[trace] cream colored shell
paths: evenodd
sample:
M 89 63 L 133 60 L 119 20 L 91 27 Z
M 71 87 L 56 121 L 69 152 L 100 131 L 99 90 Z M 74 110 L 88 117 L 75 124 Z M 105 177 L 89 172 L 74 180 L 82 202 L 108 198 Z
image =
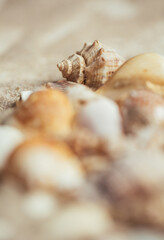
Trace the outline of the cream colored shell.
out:
M 140 55 L 134 57 L 129 60 L 118 69 L 112 77 L 112 78 L 105 83 L 97 92 L 101 94 L 111 98 L 116 99 L 124 98 L 131 90 L 140 89 L 147 89 L 162 95 L 164 95 L 164 57 L 155 53 L 148 53 Z
M 6 165 L 6 173 L 11 174 L 23 180 L 24 183 L 29 187 L 40 187 L 45 188 L 56 189 L 62 191 L 69 191 L 73 189 L 79 188 L 84 182 L 84 176 L 82 168 L 80 163 L 66 143 L 60 141 L 56 141 L 48 140 L 40 137 L 28 140 L 24 142 L 15 149 L 11 155 Z
M 122 64 L 125 60 L 115 52 L 115 50 L 107 48 L 98 41 L 97 40 L 92 43 L 94 44 L 86 43 L 85 42 L 84 46 L 81 51 L 77 51 L 76 54 L 73 55 L 66 60 L 64 60 L 60 63 L 57 65 L 59 69 L 67 80 L 79 83 L 83 83 L 90 87 L 94 89 L 96 89 L 103 85 Z
M 63 60 L 62 62 L 57 65 L 59 69 L 62 73 L 63 77 L 70 81 L 74 81 L 78 83 L 83 83 L 84 81 L 84 75 L 85 63 L 84 58 L 79 55 L 75 54 L 71 56 L 66 60 Z

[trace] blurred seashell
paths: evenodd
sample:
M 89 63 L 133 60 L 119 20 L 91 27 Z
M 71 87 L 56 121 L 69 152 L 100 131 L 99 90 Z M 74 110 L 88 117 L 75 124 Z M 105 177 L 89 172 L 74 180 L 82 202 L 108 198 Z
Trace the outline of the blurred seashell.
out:
M 76 110 L 76 111 L 82 106 L 90 101 L 92 101 L 101 97 L 101 96 L 92 91 L 91 89 L 84 85 L 67 81 L 65 80 L 59 80 L 61 81 L 50 82 L 46 84 L 46 87 L 52 89 L 57 89 L 64 92 L 66 94 Z
M 164 57 L 160 55 L 153 53 L 147 53 L 145 54 L 139 55 L 134 57 L 129 60 L 118 69 L 112 77 L 112 78 L 105 83 L 104 86 L 100 87 L 97 91 L 97 92 L 110 98 L 116 99 L 124 98 L 131 90 L 142 89 L 147 89 L 159 94 L 164 95 Z
M 80 83 L 83 83 L 90 87 L 94 89 L 98 88 L 106 82 L 119 67 L 123 64 L 124 60 L 124 59 L 115 52 L 115 50 L 107 48 L 100 43 L 100 42 L 96 40 L 92 44 L 88 43 L 90 44 L 85 43 L 83 49 L 76 54 L 68 58 L 68 60 L 65 60 L 57 65 L 59 69 L 67 80 Z M 74 65 L 76 64 L 73 65 L 73 59 L 71 63 L 71 58 L 77 58 L 78 55 L 82 64 L 77 65 L 81 67 L 81 69 L 80 74 L 82 71 L 82 81 L 81 78 L 81 73 L 80 76 L 80 81 L 79 78 L 79 71 L 77 75 L 76 71 L 80 68 Z
M 102 138 L 109 139 L 113 144 L 118 141 L 121 137 L 122 133 L 122 129 L 121 116 L 119 110 L 119 109 L 116 103 L 108 99 L 104 98 L 99 98 L 85 104 L 82 106 L 77 114 L 77 121 L 81 126 L 85 127 L 93 132 L 98 136 Z
M 85 239 L 97 239 L 105 234 L 107 230 L 111 229 L 113 227 L 113 223 L 111 219 L 107 209 L 105 207 L 92 203 L 86 202 L 82 202 L 84 203 L 74 203 L 67 205 L 60 210 L 56 218 L 48 227 L 48 232 L 52 232 L 54 239 L 70 240 Z
M 19 104 L 14 114 L 12 119 L 9 120 L 9 123 L 18 126 L 22 127 L 22 129 L 32 130 L 38 132 L 38 131 L 47 134 L 62 136 L 66 135 L 71 130 L 71 126 L 74 115 L 73 108 L 66 95 L 59 91 L 50 89 L 49 90 L 45 90 L 32 93 L 25 102 Z
M 122 116 L 123 122 L 124 127 L 126 132 L 135 132 L 138 128 L 139 127 L 144 126 L 148 124 L 155 123 L 164 123 L 164 110 L 162 111 L 164 107 L 164 99 L 159 95 L 147 90 L 133 90 L 125 100 L 119 101 L 119 104 Z
M 39 91 L 46 90 L 45 86 L 43 85 L 44 86 L 39 86 L 35 87 L 31 90 L 27 90 L 21 91 L 17 101 L 16 102 L 16 106 L 17 106 L 22 102 L 26 101 L 32 93 Z
M 36 191 L 31 191 L 24 195 L 21 208 L 22 209 L 24 214 L 29 218 L 35 220 L 41 220 L 46 219 L 51 216 L 52 216 L 53 213 L 57 211 L 58 205 L 58 204 L 57 200 L 53 194 L 50 194 L 50 192 L 41 190 L 34 190 Z
M 164 156 L 163 152 L 153 148 L 146 149 L 141 147 L 137 149 L 136 145 L 133 145 L 134 142 L 127 142 L 127 150 L 126 154 L 116 161 L 111 164 L 109 171 L 106 172 L 102 178 L 99 184 L 105 193 L 105 197 L 107 197 L 112 205 L 112 212 L 115 218 L 127 223 L 128 222 L 131 224 L 156 226 L 164 229 L 164 201 L 163 203 L 164 195 Z
M 52 88 L 57 88 L 61 89 L 66 92 L 67 95 L 74 106 L 76 110 L 76 121 L 79 125 L 84 127 L 96 134 L 99 137 L 104 138 L 110 140 L 114 143 L 116 139 L 120 139 L 122 134 L 122 129 L 121 116 L 117 104 L 112 100 L 106 98 L 97 94 L 84 85 L 78 84 L 62 81 L 58 81 L 51 83 L 47 84 L 47 87 Z
M 12 152 L 20 143 L 24 141 L 24 137 L 23 133 L 19 130 L 13 127 L 3 125 L 1 126 L 0 127 L 0 136 L 1 140 L 0 145 L 0 169 L 4 167 L 7 160 L 9 156 Z
M 62 62 L 57 65 L 60 71 L 61 71 L 64 78 L 67 78 L 68 81 L 71 81 L 79 83 L 83 83 L 84 81 L 84 75 L 85 63 L 84 58 L 79 55 L 75 54 L 71 56 L 66 60 L 63 60 Z
M 50 141 L 39 138 L 26 141 L 16 148 L 14 152 L 11 155 L 6 166 L 6 173 L 11 174 L 18 177 L 23 180 L 29 187 L 42 187 L 60 190 L 63 191 L 72 190 L 80 187 L 84 182 L 84 175 L 81 166 L 76 157 L 65 143 L 57 141 Z

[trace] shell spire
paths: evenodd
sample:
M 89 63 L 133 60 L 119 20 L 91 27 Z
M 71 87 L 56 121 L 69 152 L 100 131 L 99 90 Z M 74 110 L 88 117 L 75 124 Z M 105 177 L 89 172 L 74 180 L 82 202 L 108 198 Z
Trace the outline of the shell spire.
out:
M 84 81 L 84 75 L 85 63 L 84 58 L 77 54 L 75 54 L 71 56 L 66 60 L 63 60 L 63 61 L 57 64 L 57 66 L 62 73 L 63 77 L 66 78 L 67 78 L 67 80 L 79 83 L 83 83 Z
M 88 86 L 95 90 L 101 86 L 108 80 L 109 80 L 113 73 L 124 63 L 124 59 L 116 53 L 116 51 L 112 49 L 109 49 L 103 45 L 97 40 L 95 40 L 92 44 L 90 43 L 85 43 L 81 51 L 77 51 L 76 54 L 73 55 L 66 60 L 64 60 L 60 63 L 57 65 L 63 76 L 65 78 L 69 81 L 86 84 Z

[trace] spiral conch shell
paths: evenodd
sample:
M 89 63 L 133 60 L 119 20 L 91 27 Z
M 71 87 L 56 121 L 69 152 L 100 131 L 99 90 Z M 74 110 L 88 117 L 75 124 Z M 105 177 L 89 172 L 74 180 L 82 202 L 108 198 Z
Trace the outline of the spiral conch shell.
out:
M 109 80 L 101 87 L 96 91 L 99 93 L 108 97 L 115 99 L 115 100 L 126 97 L 128 93 L 132 90 L 142 89 L 146 89 L 159 94 L 163 96 L 164 94 L 164 57 L 158 54 L 154 53 L 148 53 L 140 55 L 134 57 L 129 60 L 118 69 L 109 81 Z
M 85 62 L 83 57 L 77 54 L 75 54 L 71 56 L 66 60 L 63 60 L 62 62 L 57 65 L 59 69 L 62 73 L 64 78 L 67 78 L 67 80 L 72 81 L 74 81 L 78 83 L 83 83 L 84 81 L 84 76 Z
M 111 49 L 109 49 L 96 40 L 91 44 L 85 43 L 84 46 L 81 51 L 77 51 L 76 54 L 73 55 L 66 60 L 64 60 L 60 63 L 57 65 L 59 69 L 67 80 L 79 83 L 82 83 L 94 89 L 98 88 L 106 82 L 119 67 L 123 64 L 124 60 L 122 57 L 117 54 L 115 50 Z

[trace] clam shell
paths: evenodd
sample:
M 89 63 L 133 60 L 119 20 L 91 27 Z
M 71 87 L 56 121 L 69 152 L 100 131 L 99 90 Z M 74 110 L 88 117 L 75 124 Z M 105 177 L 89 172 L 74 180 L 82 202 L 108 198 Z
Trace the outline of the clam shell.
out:
M 154 53 L 145 53 L 147 54 L 142 54 L 134 57 L 130 59 L 120 67 L 108 81 L 101 87 L 97 90 L 97 93 L 101 94 L 110 98 L 117 99 L 115 100 L 126 97 L 128 93 L 132 90 L 141 89 L 147 89 L 152 91 L 161 95 L 164 95 L 164 57 L 158 54 Z

